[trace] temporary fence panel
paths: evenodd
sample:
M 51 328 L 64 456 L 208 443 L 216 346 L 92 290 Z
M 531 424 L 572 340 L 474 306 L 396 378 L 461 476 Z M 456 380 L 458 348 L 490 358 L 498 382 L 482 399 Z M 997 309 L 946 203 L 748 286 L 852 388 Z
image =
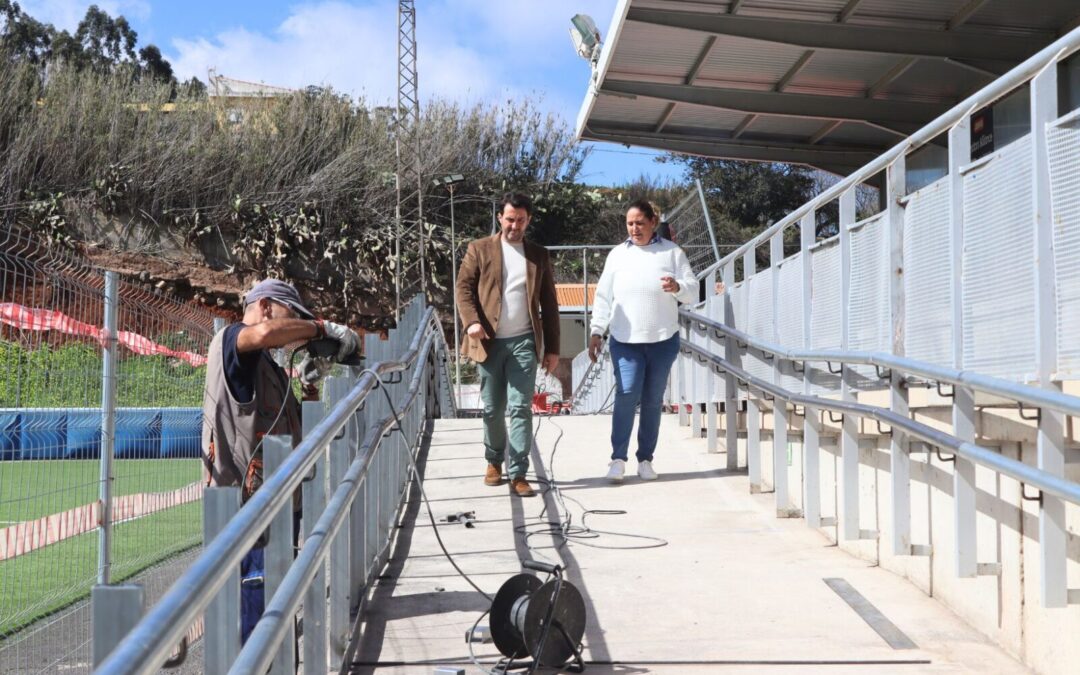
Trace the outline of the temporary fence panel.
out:
M 1009 145 L 967 172 L 964 177 L 964 242 L 962 280 L 963 286 L 963 368 L 987 375 L 1022 381 L 1035 379 L 1035 274 L 1032 181 L 1032 152 L 1030 135 Z
M 953 274 L 950 239 L 949 216 L 950 191 L 948 178 L 943 178 L 910 195 L 904 212 L 903 275 L 905 302 L 905 356 L 944 366 L 952 366 L 953 329 L 951 318 Z
M 1061 379 L 1077 379 L 1080 375 L 1080 314 L 1080 115 L 1075 111 L 1047 127 L 1054 229 L 1054 248 L 1056 283 L 1057 321 L 1057 343 L 1058 359 L 1056 376 Z
M 883 216 L 879 215 L 860 222 L 853 227 L 851 234 L 851 271 L 848 319 L 849 327 L 849 349 L 857 351 L 890 351 L 889 274 L 889 255 L 887 223 Z M 885 386 L 877 379 L 873 366 L 857 366 L 853 368 L 857 375 L 855 381 L 859 389 L 870 389 Z

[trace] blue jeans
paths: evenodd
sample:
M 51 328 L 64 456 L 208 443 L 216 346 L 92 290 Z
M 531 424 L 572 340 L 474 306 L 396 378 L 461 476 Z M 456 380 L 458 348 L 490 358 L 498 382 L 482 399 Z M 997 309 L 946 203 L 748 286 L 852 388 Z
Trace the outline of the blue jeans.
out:
M 654 343 L 622 343 L 611 337 L 608 344 L 613 361 L 615 381 L 615 393 L 611 440 L 612 446 L 612 459 L 626 460 L 636 409 L 640 404 L 640 414 L 636 457 L 638 461 L 652 461 L 657 442 L 661 415 L 662 399 L 670 370 L 678 354 L 680 342 L 679 334 L 675 333 L 670 339 Z

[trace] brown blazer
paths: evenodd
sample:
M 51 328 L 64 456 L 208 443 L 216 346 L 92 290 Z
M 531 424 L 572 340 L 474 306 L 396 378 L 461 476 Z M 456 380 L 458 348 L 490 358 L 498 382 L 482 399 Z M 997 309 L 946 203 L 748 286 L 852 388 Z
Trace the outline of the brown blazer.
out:
M 501 234 L 496 234 L 470 243 L 461 265 L 456 284 L 456 300 L 462 325 L 466 328 L 478 321 L 490 336 L 495 335 L 501 309 L 502 293 L 502 261 Z M 529 301 L 529 311 L 538 358 L 546 354 L 559 354 L 560 338 L 559 313 L 552 266 L 547 250 L 543 247 L 526 241 L 524 247 L 526 262 L 526 288 Z M 477 362 L 486 361 L 489 341 L 472 339 L 466 332 L 461 347 L 461 353 Z

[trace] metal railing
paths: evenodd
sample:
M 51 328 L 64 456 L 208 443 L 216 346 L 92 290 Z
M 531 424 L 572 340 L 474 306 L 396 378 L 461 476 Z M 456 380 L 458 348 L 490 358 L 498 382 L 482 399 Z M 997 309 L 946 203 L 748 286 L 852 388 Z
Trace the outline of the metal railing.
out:
M 294 616 L 304 608 L 304 669 L 322 673 L 348 664 L 369 589 L 388 557 L 397 518 L 407 496 L 411 465 L 438 409 L 453 415 L 446 346 L 433 312 L 418 299 L 407 308 L 386 342 L 368 335 L 365 354 L 369 366 L 357 375 L 327 381 L 325 402 L 305 404 L 303 441 L 293 450 L 287 437 L 268 437 L 264 443 L 267 478 L 261 488 L 240 509 L 237 488 L 208 488 L 206 521 L 210 530 L 204 552 L 135 626 L 120 626 L 109 644 L 94 645 L 110 656 L 99 665 L 102 673 L 150 673 L 161 666 L 192 623 L 206 613 L 205 672 L 237 673 L 292 672 L 296 658 Z M 239 567 L 242 558 L 269 527 L 269 542 L 266 549 L 266 610 L 241 651 L 238 623 Z M 303 488 L 303 538 L 299 555 L 293 560 L 291 495 Z M 122 617 L 133 600 L 118 596 L 104 599 L 94 610 Z
M 1073 252 L 1080 237 L 1080 187 L 1074 179 L 1080 167 L 1080 111 L 1061 112 L 1058 80 L 1063 61 L 1080 49 L 1080 30 L 1076 28 L 877 158 L 804 204 L 706 270 L 708 290 L 722 279 L 727 291 L 707 297 L 704 319 L 684 317 L 710 329 L 704 334 L 687 326 L 687 348 L 723 353 L 728 366 L 720 379 L 694 359 L 680 359 L 675 377 L 688 402 L 724 402 L 728 447 L 736 447 L 739 403 L 745 399 L 750 484 L 761 485 L 761 461 L 757 455 L 764 404 L 761 396 L 741 393 L 736 372 L 796 396 L 808 404 L 804 434 L 807 488 L 818 481 L 816 455 L 821 418 L 809 412 L 835 393 L 843 406 L 857 405 L 857 393 L 879 388 L 888 391 L 888 412 L 898 421 L 909 417 L 911 376 L 950 385 L 952 439 L 965 445 L 975 442 L 977 395 L 1039 411 L 1029 420 L 1037 430 L 1037 468 L 1042 479 L 1066 480 L 1066 416 L 1080 413 L 1080 401 L 1063 393 L 1063 381 L 1080 379 L 1080 351 L 1075 346 L 1075 328 L 1080 320 L 1080 275 Z M 1044 607 L 1063 607 L 1080 595 L 1067 584 L 1068 539 L 1066 502 L 1061 493 L 1044 489 L 1039 504 L 1040 592 Z M 1030 133 L 982 158 L 972 159 L 970 116 L 1021 87 L 1030 93 Z M 995 569 L 976 559 L 976 454 L 957 452 L 952 478 L 957 540 L 956 574 L 968 578 Z M 850 541 L 871 536 L 860 528 L 858 427 L 853 407 L 840 429 L 839 538 Z M 913 553 L 908 492 L 910 431 L 890 434 L 889 459 L 894 501 L 892 548 L 899 556 Z M 913 151 L 945 140 L 948 160 L 936 181 L 910 192 L 906 162 Z M 855 189 L 884 172 L 884 211 L 857 222 Z M 785 465 L 790 409 L 774 406 L 773 466 Z M 839 234 L 819 242 L 816 230 L 816 213 L 836 200 L 839 207 Z M 775 481 L 778 512 L 796 511 L 785 479 Z M 799 228 L 799 253 L 785 256 L 784 231 Z M 822 522 L 818 503 L 807 499 L 806 518 L 816 526 Z M 759 247 L 769 246 L 769 269 L 757 271 Z M 694 404 L 690 422 L 700 429 L 701 412 Z M 715 421 L 710 414 L 709 446 L 715 449 Z M 728 453 L 728 465 L 733 468 L 738 453 Z M 807 362 L 827 364 L 825 369 L 810 367 Z

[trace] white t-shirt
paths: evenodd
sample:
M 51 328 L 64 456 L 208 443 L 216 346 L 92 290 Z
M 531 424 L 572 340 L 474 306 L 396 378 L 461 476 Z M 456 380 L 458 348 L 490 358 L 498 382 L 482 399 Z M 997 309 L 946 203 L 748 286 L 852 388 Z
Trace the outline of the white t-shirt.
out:
M 686 256 L 682 249 L 671 241 L 661 240 L 641 247 L 628 242 L 618 245 L 609 253 L 597 287 L 590 334 L 602 335 L 609 330 L 612 337 L 622 343 L 653 343 L 668 339 L 678 331 L 678 303 L 694 303 L 698 301 L 699 285 Z M 661 279 L 665 276 L 671 276 L 679 283 L 679 290 L 674 293 L 663 292 Z
M 500 236 L 503 257 L 502 274 L 502 303 L 495 338 L 515 337 L 532 332 L 532 326 L 529 314 L 526 275 L 527 267 L 523 244 L 509 244 Z

